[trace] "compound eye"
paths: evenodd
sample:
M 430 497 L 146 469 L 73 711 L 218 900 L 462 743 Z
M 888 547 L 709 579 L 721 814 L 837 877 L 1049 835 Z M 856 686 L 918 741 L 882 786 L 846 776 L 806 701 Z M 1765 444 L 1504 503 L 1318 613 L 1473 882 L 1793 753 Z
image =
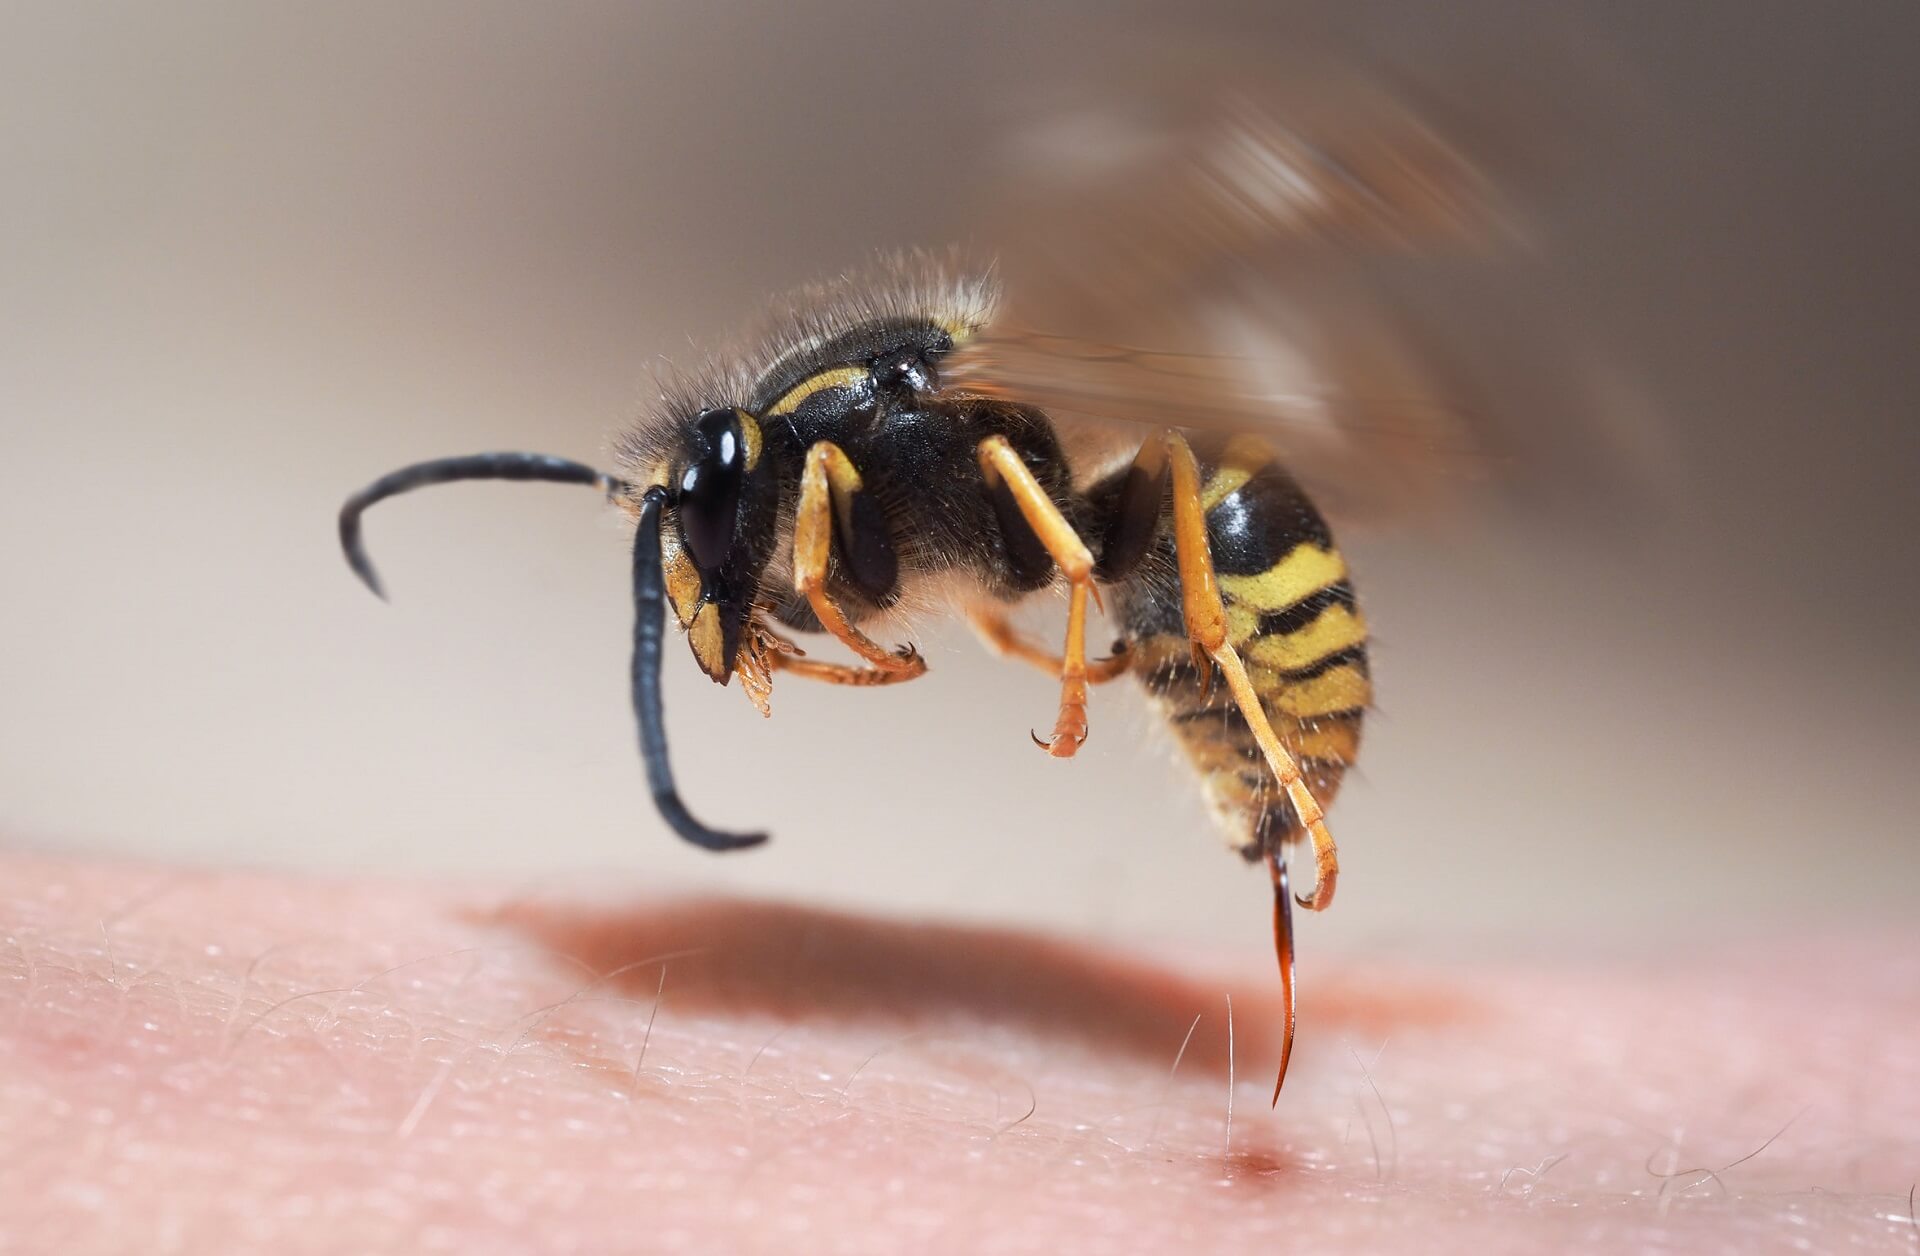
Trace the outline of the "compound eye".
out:
M 747 455 L 740 412 L 731 408 L 705 411 L 695 420 L 696 444 L 704 452 L 684 470 L 678 488 L 676 510 L 683 539 L 697 566 L 704 572 L 716 571 L 723 565 L 731 548 L 746 467 Z

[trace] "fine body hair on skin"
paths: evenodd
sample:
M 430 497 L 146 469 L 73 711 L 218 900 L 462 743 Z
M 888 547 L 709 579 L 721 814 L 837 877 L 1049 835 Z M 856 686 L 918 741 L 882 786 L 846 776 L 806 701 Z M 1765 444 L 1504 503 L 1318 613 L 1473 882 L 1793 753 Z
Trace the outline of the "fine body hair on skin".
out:
M 5 857 L 0 931 L 0 1251 L 761 1251 L 828 1248 L 853 1251 L 1242 1250 L 1284 1242 L 1320 1250 L 1621 1251 L 1920 1251 L 1910 1191 L 1920 1172 L 1920 947 L 1888 937 L 1689 948 L 1689 960 L 1450 957 L 1334 959 L 1307 999 L 1326 1032 L 1301 1048 L 1279 1109 L 1268 1111 L 1262 1070 L 1277 1045 L 1265 969 L 992 929 L 897 922 L 772 903 L 468 890 Z

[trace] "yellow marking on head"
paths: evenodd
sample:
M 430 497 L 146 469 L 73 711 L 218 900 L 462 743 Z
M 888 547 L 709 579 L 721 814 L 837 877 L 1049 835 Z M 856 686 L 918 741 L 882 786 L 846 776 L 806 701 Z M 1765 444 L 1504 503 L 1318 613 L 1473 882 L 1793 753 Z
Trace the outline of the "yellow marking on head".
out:
M 669 599 L 682 626 L 690 627 L 699 604 L 702 587 L 702 579 L 695 565 L 673 529 L 662 528 L 661 544 L 664 584 Z
M 1291 633 L 1267 635 L 1252 643 L 1245 652 L 1250 665 L 1267 667 L 1279 671 L 1294 671 L 1305 668 L 1330 656 L 1363 644 L 1368 636 L 1363 618 L 1344 605 L 1336 604 L 1328 607 L 1308 625 Z
M 1222 592 L 1231 601 L 1241 603 L 1259 611 L 1280 611 L 1344 579 L 1348 573 L 1343 558 L 1336 549 L 1324 549 L 1308 541 L 1297 546 L 1287 556 L 1265 571 L 1252 575 L 1220 575 L 1218 581 Z
M 1275 711 L 1299 721 L 1366 707 L 1371 701 L 1372 692 L 1370 679 L 1354 664 L 1344 664 L 1309 680 L 1289 682 L 1263 674 L 1257 680 L 1265 705 Z
M 724 663 L 724 639 L 717 605 L 710 603 L 701 609 L 689 627 L 688 634 L 697 662 L 710 677 L 723 683 L 731 676 Z
M 740 426 L 746 455 L 746 470 L 750 472 L 755 469 L 763 448 L 763 439 L 759 424 L 743 410 L 736 409 L 735 413 Z
M 859 386 L 867 382 L 871 376 L 867 368 L 858 366 L 844 366 L 821 371 L 804 379 L 783 393 L 766 412 L 771 418 L 792 414 L 798 407 L 815 394 L 828 389 Z

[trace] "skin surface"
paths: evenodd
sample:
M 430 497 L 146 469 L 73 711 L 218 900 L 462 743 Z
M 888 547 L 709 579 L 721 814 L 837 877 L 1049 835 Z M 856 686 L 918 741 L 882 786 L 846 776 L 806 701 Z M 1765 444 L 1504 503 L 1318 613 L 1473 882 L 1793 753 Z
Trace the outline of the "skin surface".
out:
M 1267 1108 L 1276 1025 L 1272 975 L 1243 955 L 1228 966 L 1015 932 L 883 921 L 779 904 L 327 881 L 12 855 L 0 870 L 0 1251 L 1033 1251 L 1920 1251 L 1908 1201 L 1920 1156 L 1920 948 L 1888 938 L 1675 948 L 1634 958 L 1314 959 L 1301 1007 L 1302 1038 L 1279 1110 Z

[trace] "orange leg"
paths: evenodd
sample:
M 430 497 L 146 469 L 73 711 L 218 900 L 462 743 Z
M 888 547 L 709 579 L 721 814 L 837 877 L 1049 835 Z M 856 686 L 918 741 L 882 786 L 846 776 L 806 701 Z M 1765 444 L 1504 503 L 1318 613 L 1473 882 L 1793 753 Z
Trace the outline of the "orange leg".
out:
M 844 530 L 849 530 L 852 499 L 863 487 L 858 471 L 839 447 L 823 440 L 809 448 L 804 466 L 794 536 L 794 588 L 805 596 L 824 628 L 870 664 L 872 669 L 887 674 L 888 680 L 852 680 L 841 678 L 839 683 L 874 684 L 910 679 L 926 672 L 926 663 L 910 644 L 892 652 L 872 641 L 849 622 L 825 587 L 836 510 Z M 778 665 L 787 670 L 804 671 L 784 662 Z
M 1027 663 L 1054 676 L 1060 675 L 1065 661 L 1023 636 L 998 608 L 974 607 L 967 612 L 968 622 L 985 646 L 998 656 Z M 1133 657 L 1123 641 L 1117 644 L 1113 656 L 1101 659 L 1088 660 L 1086 664 L 1087 681 L 1091 684 L 1104 683 L 1126 674 L 1132 669 Z
M 784 654 L 775 657 L 771 664 L 773 669 L 805 678 L 833 684 L 871 687 L 903 683 L 925 674 L 925 669 L 915 670 L 889 671 L 876 668 L 858 667 Z
M 1225 609 L 1218 588 L 1206 534 L 1199 470 L 1191 449 L 1181 436 L 1169 433 L 1165 436 L 1172 466 L 1172 509 L 1186 628 L 1197 654 L 1211 659 L 1221 672 L 1242 715 L 1310 837 L 1315 855 L 1316 879 L 1312 894 L 1296 899 L 1307 910 L 1324 910 L 1332 901 L 1338 878 L 1338 850 L 1325 824 L 1323 812 L 1295 762 L 1272 729 L 1258 694 L 1228 636 Z
M 749 696 L 754 697 L 754 685 L 763 693 L 770 690 L 772 672 L 785 672 L 803 678 L 841 685 L 874 686 L 901 683 L 923 675 L 924 671 L 891 671 L 843 664 L 809 658 L 801 647 L 776 629 L 759 615 L 755 615 L 749 649 L 741 654 L 750 661 L 742 666 L 743 681 L 749 682 Z
M 1052 738 L 1035 741 L 1056 758 L 1070 758 L 1086 740 L 1088 728 L 1086 710 L 1089 676 L 1085 645 L 1086 607 L 1090 595 L 1095 596 L 1092 580 L 1093 560 L 1089 550 L 1004 436 L 991 436 L 978 445 L 978 458 L 989 486 L 1004 486 L 1009 491 L 1027 524 L 1071 585 L 1067 637 L 1058 669 L 1062 693 Z

